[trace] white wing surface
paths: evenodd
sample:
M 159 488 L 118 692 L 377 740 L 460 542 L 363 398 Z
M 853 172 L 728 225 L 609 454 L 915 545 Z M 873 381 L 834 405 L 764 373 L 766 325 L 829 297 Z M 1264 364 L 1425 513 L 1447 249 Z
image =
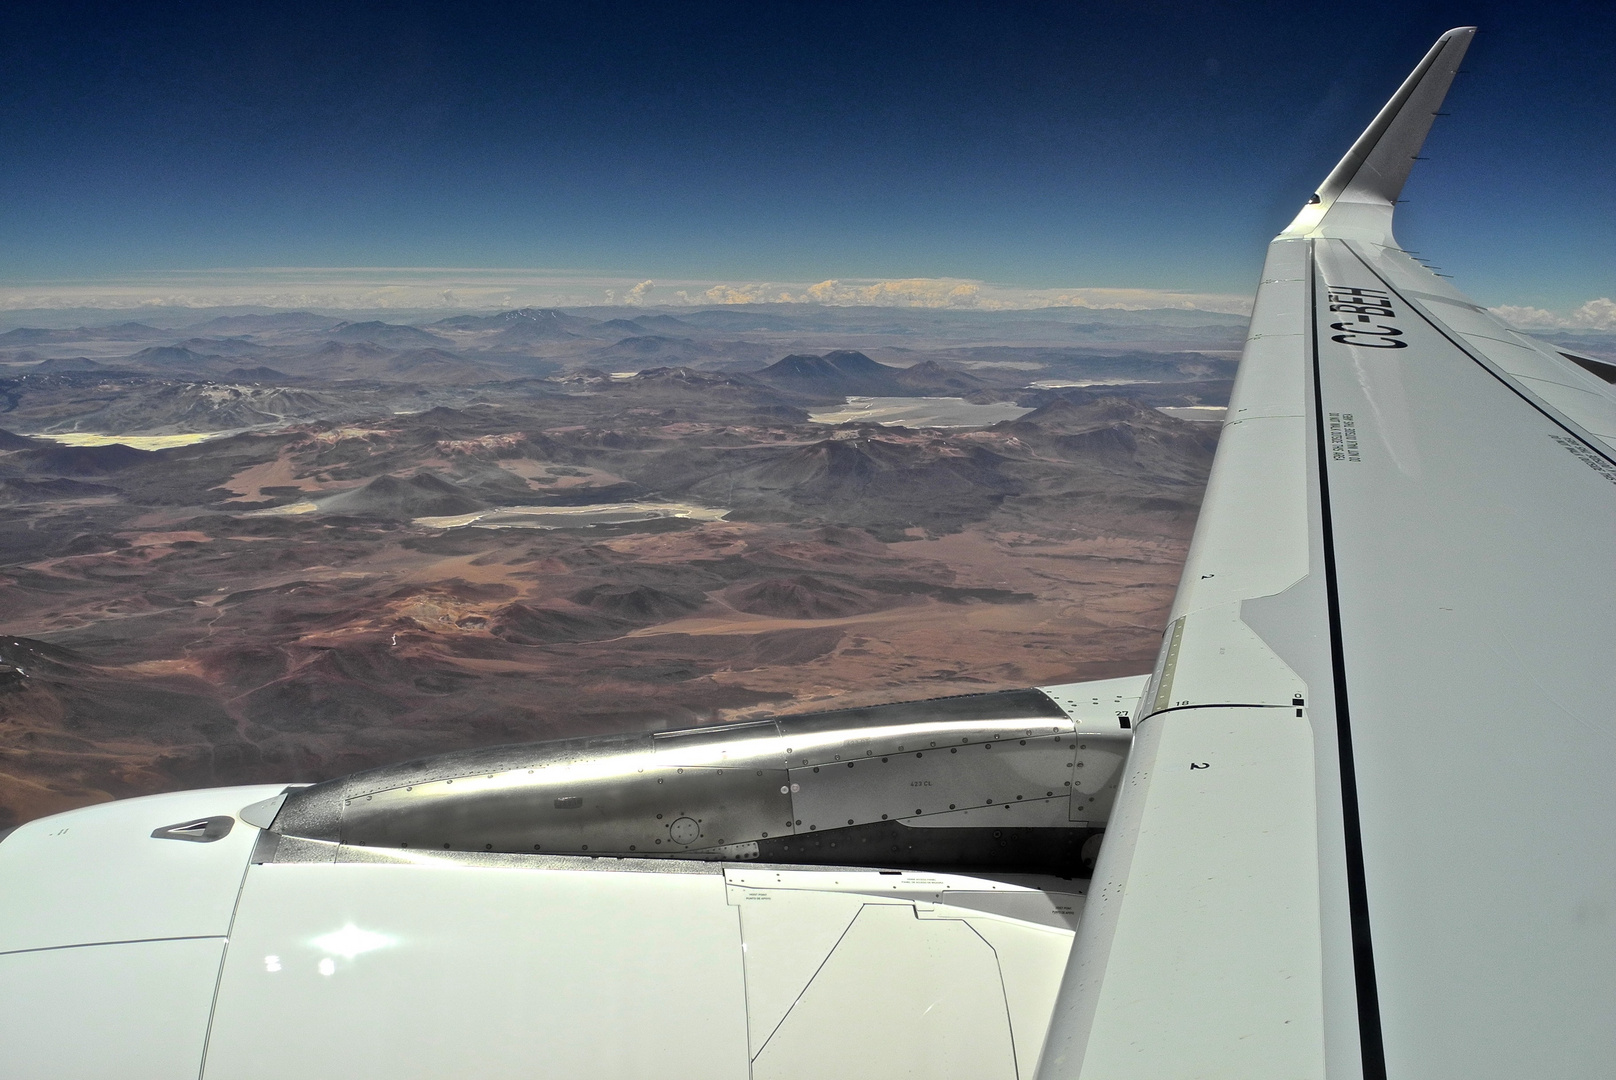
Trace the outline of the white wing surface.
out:
M 1616 634 L 1616 399 L 1597 362 L 1572 359 L 1509 329 L 1400 249 L 1391 232 L 1394 205 L 1474 31 L 1445 33 L 1292 224 L 1271 244 L 1227 423 L 1159 662 L 1135 718 L 1136 737 L 1038 1074 L 1045 1080 L 1186 1077 L 1520 1078 L 1609 1076 L 1616 1053 L 1616 673 L 1607 651 Z

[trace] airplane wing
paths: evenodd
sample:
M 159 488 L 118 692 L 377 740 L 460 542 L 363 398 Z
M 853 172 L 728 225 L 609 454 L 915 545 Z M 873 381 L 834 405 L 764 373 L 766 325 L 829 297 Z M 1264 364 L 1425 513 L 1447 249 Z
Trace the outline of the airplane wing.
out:
M 1061 1080 L 1598 1076 L 1616 1059 L 1615 666 L 1603 657 L 1616 632 L 1616 370 L 1593 358 L 1562 355 L 1506 328 L 1400 250 L 1390 231 L 1394 204 L 1472 33 L 1445 34 L 1285 233 L 1272 242 L 1226 426 L 1158 664 L 1145 676 L 655 732 L 455 752 L 304 786 L 218 789 L 134 799 L 32 821 L 0 837 L 0 1078 L 487 1076 L 824 1078 L 900 1076 Z
M 1395 202 L 1474 31 L 1445 33 L 1287 229 L 1270 245 L 1238 380 L 1160 659 L 1135 723 L 1136 739 L 1061 993 L 1039 1077 L 1570 1077 L 1608 1074 L 1616 1057 L 1616 671 L 1606 654 L 1616 632 L 1616 398 L 1599 362 L 1563 355 L 1506 327 L 1400 248 L 1391 231 Z

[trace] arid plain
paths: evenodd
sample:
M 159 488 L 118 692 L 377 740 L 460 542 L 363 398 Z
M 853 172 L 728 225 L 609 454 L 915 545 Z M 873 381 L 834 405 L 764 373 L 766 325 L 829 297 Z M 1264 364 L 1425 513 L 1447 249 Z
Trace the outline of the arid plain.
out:
M 1195 519 L 1244 323 L 1199 312 L 950 313 L 773 306 L 668 313 L 523 311 L 392 322 L 273 312 L 65 328 L 17 327 L 0 343 L 0 827 L 98 800 L 201 785 L 310 781 L 417 755 L 466 747 L 1093 678 L 1142 671 L 1151 664 Z

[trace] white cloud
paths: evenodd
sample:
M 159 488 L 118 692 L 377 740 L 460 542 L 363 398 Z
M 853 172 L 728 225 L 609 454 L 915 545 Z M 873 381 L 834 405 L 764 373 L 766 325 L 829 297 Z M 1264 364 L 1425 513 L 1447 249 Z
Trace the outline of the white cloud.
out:
M 1044 289 L 1018 288 L 962 279 L 942 278 L 912 278 L 884 280 L 832 279 L 809 285 L 766 283 L 713 285 L 702 291 L 679 290 L 681 304 L 709 304 L 805 303 L 832 306 L 868 306 L 995 311 L 1062 307 L 1135 310 L 1167 308 L 1248 314 L 1252 305 L 1249 296 L 1122 288 Z
M 982 283 L 953 279 L 912 278 L 895 280 L 862 282 L 824 281 L 808 287 L 803 296 L 804 301 L 842 306 L 888 306 L 942 308 L 975 308 L 992 305 L 984 299 Z
M 733 284 L 722 283 L 710 285 L 704 289 L 680 289 L 675 293 L 681 304 L 696 306 L 714 304 L 756 304 L 782 302 L 794 302 L 798 299 L 787 291 L 769 284 Z
M 1513 327 L 1523 330 L 1552 330 L 1575 329 L 1616 332 L 1616 300 L 1602 297 L 1586 301 L 1568 314 L 1535 307 L 1503 305 L 1490 309 L 1493 314 Z
M 1562 325 L 1563 317 L 1545 309 L 1527 306 L 1500 305 L 1489 309 L 1492 314 L 1510 326 L 1521 330 L 1554 329 Z
M 1586 302 L 1578 307 L 1572 317 L 1573 325 L 1578 328 L 1608 331 L 1616 331 L 1616 300 L 1600 297 Z

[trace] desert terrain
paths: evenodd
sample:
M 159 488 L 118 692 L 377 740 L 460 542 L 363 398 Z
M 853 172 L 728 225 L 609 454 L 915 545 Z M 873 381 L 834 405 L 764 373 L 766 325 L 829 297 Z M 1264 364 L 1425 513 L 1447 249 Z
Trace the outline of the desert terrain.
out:
M 518 311 L 395 323 L 276 312 L 93 326 L 17 327 L 0 339 L 0 827 L 99 800 L 203 785 L 313 781 L 389 761 L 471 746 L 694 723 L 1120 675 L 1150 667 L 1191 533 L 1244 327 L 1240 320 L 1194 312 L 1000 315 L 767 306 L 689 313 Z

